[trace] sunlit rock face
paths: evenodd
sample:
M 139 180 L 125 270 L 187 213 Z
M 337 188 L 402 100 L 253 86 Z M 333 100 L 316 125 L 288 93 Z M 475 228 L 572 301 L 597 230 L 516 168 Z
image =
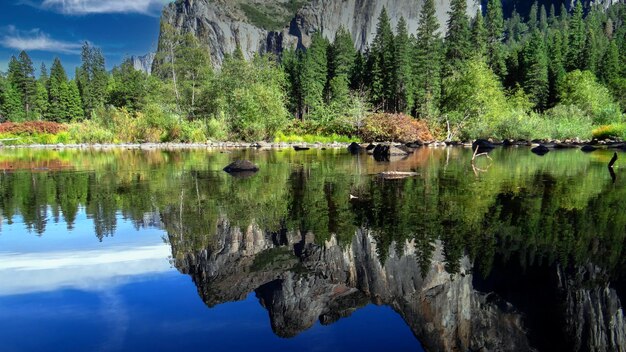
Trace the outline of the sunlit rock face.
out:
M 338 244 L 333 236 L 323 243 L 316 243 L 312 234 L 302 234 L 298 232 L 266 233 L 253 224 L 245 229 L 232 228 L 226 219 L 219 222 L 217 235 L 207 249 L 179 254 L 184 245 L 170 233 L 177 268 L 192 277 L 203 300 L 210 306 L 243 299 L 251 292 L 255 292 L 261 304 L 268 310 L 272 328 L 277 335 L 285 337 L 294 336 L 311 327 L 319 320 L 323 324 L 330 324 L 369 303 L 388 305 L 402 316 L 425 348 L 430 351 L 462 351 L 473 350 L 510 351 L 531 350 L 520 314 L 509 304 L 494 296 L 478 292 L 473 287 L 470 261 L 466 257 L 461 260 L 459 272 L 452 274 L 446 271 L 440 242 L 434 243 L 434 252 L 426 273 L 420 270 L 413 243 L 393 244 L 385 261 L 381 262 L 378 249 L 372 233 L 366 229 L 359 229 L 350 244 Z
M 331 40 L 341 25 L 350 30 L 357 49 L 364 50 L 373 40 L 379 15 L 384 7 L 388 12 L 394 29 L 402 16 L 408 21 L 409 33 L 415 33 L 419 25 L 418 16 L 424 0 L 313 0 L 295 1 L 300 6 L 292 8 L 287 0 L 243 0 L 239 1 L 179 0 L 165 7 L 161 19 L 180 33 L 193 33 L 203 45 L 207 45 L 210 51 L 213 64 L 220 67 L 225 55 L 232 53 L 239 44 L 247 58 L 258 52 L 280 52 L 285 48 L 308 47 L 313 33 L 318 31 Z M 437 0 L 436 5 L 437 15 L 444 31 L 451 0 Z M 268 25 L 246 12 L 247 5 L 265 11 L 268 17 L 278 21 L 279 25 Z M 475 14 L 479 4 L 474 0 L 468 0 L 468 14 Z
M 593 265 L 588 265 L 577 270 L 573 273 L 567 273 L 559 267 L 559 283 L 565 297 L 565 316 L 568 335 L 575 337 L 573 344 L 576 351 L 626 351 L 626 326 L 623 309 L 619 298 L 615 289 L 611 288 L 607 282 L 602 271 Z M 587 282 L 595 282 L 600 284 L 591 286 Z

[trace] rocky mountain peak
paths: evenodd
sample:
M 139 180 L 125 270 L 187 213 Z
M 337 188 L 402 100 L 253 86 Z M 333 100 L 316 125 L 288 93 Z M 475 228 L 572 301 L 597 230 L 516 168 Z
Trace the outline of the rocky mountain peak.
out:
M 165 7 L 161 20 L 170 25 L 179 33 L 192 33 L 210 50 L 212 61 L 216 66 L 221 65 L 225 55 L 233 52 L 239 44 L 247 58 L 258 52 L 281 52 L 284 48 L 307 47 L 312 34 L 319 31 L 331 41 L 340 26 L 348 28 L 352 34 L 356 48 L 363 51 L 374 39 L 378 17 L 384 7 L 388 12 L 391 19 L 392 26 L 396 26 L 401 16 L 406 19 L 410 33 L 415 33 L 419 25 L 418 16 L 424 0 L 237 0 L 233 1 L 215 0 L 179 0 Z M 436 4 L 438 17 L 444 29 L 451 0 L 438 0 Z M 479 5 L 477 0 L 468 0 L 468 14 L 474 14 Z

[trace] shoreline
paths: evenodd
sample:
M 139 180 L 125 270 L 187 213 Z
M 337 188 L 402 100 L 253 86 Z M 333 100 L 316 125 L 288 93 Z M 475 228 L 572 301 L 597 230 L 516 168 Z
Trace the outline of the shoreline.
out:
M 297 142 L 218 142 L 190 143 L 122 143 L 116 144 L 112 143 L 52 144 L 38 144 L 4 145 L 0 140 L 0 150 L 7 149 L 48 149 L 52 150 L 65 149 L 96 150 L 112 150 L 116 149 L 139 150 L 163 150 L 208 149 L 247 149 L 266 150 L 271 149 L 280 150 L 294 148 L 325 149 L 347 149 L 352 143 L 340 142 L 325 143 L 317 142 L 313 143 Z M 626 150 L 626 142 L 615 140 L 601 140 L 567 141 L 562 142 L 557 140 L 533 141 L 520 141 L 500 141 L 490 142 L 495 147 L 531 147 L 544 146 L 550 149 L 579 149 L 585 146 L 591 146 L 601 149 L 619 149 Z M 434 141 L 421 143 L 419 147 L 428 148 L 438 148 L 455 147 L 472 148 L 472 142 L 457 142 Z M 387 142 L 377 142 L 357 143 L 363 148 L 371 144 L 375 145 L 379 144 L 398 147 L 407 146 L 414 143 Z M 411 146 L 414 150 L 417 146 Z

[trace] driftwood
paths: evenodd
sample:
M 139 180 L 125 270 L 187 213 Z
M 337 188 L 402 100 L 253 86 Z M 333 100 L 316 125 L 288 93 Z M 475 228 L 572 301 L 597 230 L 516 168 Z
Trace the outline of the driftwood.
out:
M 493 160 L 488 154 L 487 152 L 479 153 L 478 152 L 480 148 L 479 147 L 475 147 L 474 150 L 473 156 L 471 162 L 472 160 L 472 164 L 473 164 L 476 158 L 482 156 L 486 156 L 489 160 Z
M 614 155 L 610 161 L 608 165 L 609 168 L 613 168 L 613 166 L 618 159 L 618 156 L 616 152 L 615 151 Z
M 616 152 L 615 151 L 614 155 L 610 161 L 608 165 L 608 169 L 613 183 L 617 182 L 616 181 L 616 175 L 614 171 L 613 166 L 618 159 L 618 156 Z

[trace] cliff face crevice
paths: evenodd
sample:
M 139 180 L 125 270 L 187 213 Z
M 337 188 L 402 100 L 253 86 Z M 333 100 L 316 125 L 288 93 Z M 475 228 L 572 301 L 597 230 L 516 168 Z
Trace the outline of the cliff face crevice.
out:
M 424 0 L 305 0 L 300 7 L 291 14 L 291 20 L 285 22 L 282 29 L 277 30 L 253 21 L 241 8 L 249 2 L 254 7 L 264 7 L 280 5 L 285 1 L 277 0 L 244 0 L 233 2 L 202 0 L 180 0 L 165 6 L 162 15 L 162 21 L 170 25 L 179 33 L 192 33 L 199 39 L 200 43 L 208 47 L 214 66 L 220 66 L 225 55 L 232 53 L 239 44 L 247 58 L 258 52 L 279 52 L 286 48 L 308 47 L 313 33 L 320 32 L 332 41 L 336 32 L 342 25 L 351 32 L 357 49 L 364 50 L 374 39 L 378 17 L 383 8 L 387 9 L 394 29 L 401 17 L 406 18 L 410 33 L 415 33 L 419 25 L 418 16 Z M 438 17 L 444 31 L 451 0 L 438 0 L 436 4 Z M 474 14 L 479 5 L 476 0 L 468 0 L 468 14 Z

